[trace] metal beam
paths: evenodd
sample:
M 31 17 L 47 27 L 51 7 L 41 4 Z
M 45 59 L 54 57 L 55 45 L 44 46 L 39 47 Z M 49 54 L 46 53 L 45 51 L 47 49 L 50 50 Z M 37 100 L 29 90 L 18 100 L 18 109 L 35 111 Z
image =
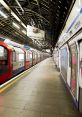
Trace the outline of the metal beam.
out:
M 39 17 L 43 19 L 50 24 L 50 23 L 46 18 L 34 11 L 30 9 L 24 8 L 25 12 L 32 12 L 30 13 L 34 14 Z
M 19 19 L 19 22 L 24 25 L 22 26 L 25 28 L 27 27 L 25 25 L 19 18 L 11 9 L 6 3 L 4 0 L 0 0 L 0 2 L 4 7 L 5 9 L 6 7 L 6 11 L 7 10 L 13 14 L 13 16 L 16 20 Z
M 17 4 L 22 11 L 23 14 L 24 12 L 24 11 L 21 5 L 18 0 L 15 0 Z

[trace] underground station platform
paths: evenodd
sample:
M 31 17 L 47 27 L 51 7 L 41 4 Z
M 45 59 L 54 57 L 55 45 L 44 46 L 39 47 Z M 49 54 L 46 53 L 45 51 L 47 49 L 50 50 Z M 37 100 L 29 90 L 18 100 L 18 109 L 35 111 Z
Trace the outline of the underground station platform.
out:
M 30 69 L 23 73 L 21 77 L 18 77 L 18 80 L 15 80 L 10 83 L 7 84 L 7 85 L 0 89 L 0 117 L 80 117 L 82 116 L 76 108 L 69 93 L 67 88 L 65 86 L 63 81 L 60 76 L 60 74 L 56 68 L 54 62 L 52 58 L 47 58 L 49 59 L 44 60 Z

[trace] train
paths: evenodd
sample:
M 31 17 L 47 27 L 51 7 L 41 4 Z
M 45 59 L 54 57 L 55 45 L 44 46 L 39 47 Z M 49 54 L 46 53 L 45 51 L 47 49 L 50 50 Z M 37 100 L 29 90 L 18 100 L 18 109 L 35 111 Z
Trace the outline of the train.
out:
M 59 68 L 62 78 L 68 89 L 71 95 L 74 102 L 74 103 L 80 112 L 82 113 L 82 2 L 81 0 L 76 0 L 76 1 L 67 21 L 66 25 L 63 31 L 62 30 L 62 34 L 60 35 L 58 43 L 57 43 L 53 53 L 53 57 L 55 62 L 56 67 Z M 70 26 L 67 25 L 69 24 Z M 81 4 L 79 4 L 80 2 Z
M 33 49 L 32 50 L 24 48 L 25 47 L 17 47 L 7 43 L 4 41 L 0 41 L 0 85 L 4 83 L 12 78 L 21 72 L 28 69 L 33 66 L 40 62 L 41 61 L 47 58 L 48 56 L 49 58 L 49 54 L 47 53 L 41 52 L 37 50 Z

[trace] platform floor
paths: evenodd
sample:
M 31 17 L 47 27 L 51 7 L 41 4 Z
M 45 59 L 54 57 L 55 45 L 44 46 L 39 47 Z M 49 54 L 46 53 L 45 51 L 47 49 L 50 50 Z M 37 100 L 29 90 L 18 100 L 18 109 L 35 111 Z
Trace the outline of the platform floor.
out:
M 30 74 L 18 81 L 4 92 L 1 94 L 0 95 L 0 117 L 81 117 L 81 116 L 77 110 L 75 108 L 72 102 L 72 100 L 60 77 L 60 76 L 59 72 L 55 68 L 53 60 L 50 58 L 49 58 L 36 65 L 36 66 Z

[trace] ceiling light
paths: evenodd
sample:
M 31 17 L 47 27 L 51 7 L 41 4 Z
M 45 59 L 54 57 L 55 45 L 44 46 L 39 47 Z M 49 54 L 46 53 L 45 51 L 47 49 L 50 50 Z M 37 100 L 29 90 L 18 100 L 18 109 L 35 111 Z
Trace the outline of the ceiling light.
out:
M 21 31 L 25 34 L 26 34 L 28 33 L 24 30 Z
M 4 12 L 0 11 L 0 15 L 4 17 L 4 18 L 8 18 L 8 17 Z
M 22 26 L 25 28 L 27 28 L 24 23 L 21 22 Z
M 8 5 L 3 1 L 5 0 L 0 0 L 0 2 L 9 12 L 10 9 Z
M 20 29 L 19 25 L 14 22 L 13 21 L 13 26 L 17 28 L 18 29 Z
M 20 22 L 21 21 L 16 14 L 12 11 L 11 12 L 12 16 L 18 21 Z

